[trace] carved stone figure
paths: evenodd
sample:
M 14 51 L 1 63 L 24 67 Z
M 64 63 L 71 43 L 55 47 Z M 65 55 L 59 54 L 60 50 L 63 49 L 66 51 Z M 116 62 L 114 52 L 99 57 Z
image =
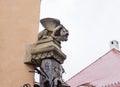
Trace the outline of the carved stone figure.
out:
M 63 41 L 67 41 L 69 33 L 67 29 L 62 25 L 58 19 L 52 18 L 45 18 L 40 21 L 43 26 L 45 29 L 38 34 L 38 39 L 37 43 L 33 44 L 34 45 L 29 46 L 26 52 L 26 58 L 25 63 L 33 64 L 36 73 L 40 74 L 40 87 L 70 87 L 63 81 L 62 77 L 62 73 L 63 75 L 64 70 L 61 64 L 63 64 L 64 60 L 66 59 L 66 55 L 61 51 L 61 42 Z M 36 68 L 39 67 L 40 69 Z
M 53 39 L 59 42 L 63 41 L 67 41 L 67 40 L 69 33 L 67 29 L 61 24 L 60 25 L 60 21 L 58 19 L 50 18 L 47 18 L 43 19 L 40 21 L 43 26 L 45 29 L 39 33 L 38 37 L 38 41 L 39 41 L 52 38 Z

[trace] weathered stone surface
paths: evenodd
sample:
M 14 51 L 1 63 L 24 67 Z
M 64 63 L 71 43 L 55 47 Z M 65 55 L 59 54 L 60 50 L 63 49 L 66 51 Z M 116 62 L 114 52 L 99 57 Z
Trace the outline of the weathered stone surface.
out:
M 47 78 L 48 77 L 44 78 L 45 77 L 41 76 L 41 82 L 45 83 L 44 82 L 48 80 L 51 86 L 51 87 L 55 87 L 53 86 L 57 85 L 56 79 L 57 80 L 58 80 L 62 82 L 64 82 L 62 79 L 63 68 L 60 63 L 59 63 L 53 59 L 46 59 L 42 60 L 41 66 L 49 77 Z M 42 83 L 41 83 L 41 87 L 43 86 L 44 87 Z
M 55 41 L 56 41 L 60 44 L 61 41 L 67 41 L 67 40 L 69 33 L 67 29 L 61 24 L 60 25 L 60 21 L 58 19 L 50 18 L 46 18 L 44 19 L 43 20 L 42 18 L 41 23 L 45 29 L 39 33 L 38 38 L 38 42 L 46 40 L 50 40 L 48 39 L 53 38 L 54 40 Z
M 41 19 L 40 21 L 44 28 L 49 30 L 52 31 L 53 31 L 53 29 L 59 25 L 60 25 L 60 21 L 58 19 L 52 18 L 43 18 L 45 19 Z
M 52 58 L 56 60 L 57 61 L 62 64 L 66 58 L 66 56 L 62 51 L 58 49 L 54 46 L 50 46 L 43 48 L 36 47 L 36 45 L 32 45 L 30 46 L 29 46 L 25 49 L 27 49 L 25 57 L 25 61 L 23 62 L 27 63 L 31 63 L 31 59 L 33 58 L 37 60 L 41 60 L 47 58 Z

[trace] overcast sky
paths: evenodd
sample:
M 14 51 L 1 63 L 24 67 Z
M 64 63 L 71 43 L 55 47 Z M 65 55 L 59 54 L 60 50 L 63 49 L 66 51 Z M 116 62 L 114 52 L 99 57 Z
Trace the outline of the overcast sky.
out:
M 50 17 L 59 19 L 64 26 L 68 29 L 70 34 L 67 42 L 63 42 L 62 45 L 62 50 L 67 56 L 67 58 L 64 63 L 63 66 L 66 72 L 63 76 L 64 79 L 66 80 L 70 78 L 77 73 L 93 62 L 100 57 L 110 50 L 109 46 L 109 42 L 113 40 L 117 40 L 120 41 L 120 0 L 41 0 L 41 11 L 40 15 L 41 20 L 43 18 Z M 40 30 L 44 28 L 40 26 Z

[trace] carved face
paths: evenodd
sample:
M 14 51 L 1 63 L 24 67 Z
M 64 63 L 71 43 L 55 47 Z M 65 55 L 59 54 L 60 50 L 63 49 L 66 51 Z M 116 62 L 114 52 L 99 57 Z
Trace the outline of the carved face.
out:
M 68 30 L 63 27 L 60 32 L 61 37 L 61 41 L 67 41 L 68 40 L 68 36 L 69 34 Z
M 67 41 L 68 39 L 69 32 L 68 31 L 63 25 L 62 27 L 61 27 L 54 32 L 54 35 L 58 41 Z

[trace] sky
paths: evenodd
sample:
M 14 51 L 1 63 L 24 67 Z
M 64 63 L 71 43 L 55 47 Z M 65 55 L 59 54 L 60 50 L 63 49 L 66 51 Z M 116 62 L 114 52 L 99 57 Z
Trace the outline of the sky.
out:
M 65 70 L 65 72 L 63 75 L 63 79 L 66 80 L 67 80 L 76 74 L 103 55 L 110 50 L 110 41 L 115 40 L 119 41 L 120 43 L 120 0 L 41 0 L 41 6 L 40 19 L 50 17 L 59 19 L 64 26 L 68 29 L 69 33 L 68 41 L 66 42 L 62 42 L 62 51 L 67 55 L 67 59 L 64 62 L 63 66 Z M 40 23 L 40 25 L 40 32 L 43 28 Z

